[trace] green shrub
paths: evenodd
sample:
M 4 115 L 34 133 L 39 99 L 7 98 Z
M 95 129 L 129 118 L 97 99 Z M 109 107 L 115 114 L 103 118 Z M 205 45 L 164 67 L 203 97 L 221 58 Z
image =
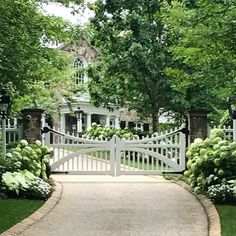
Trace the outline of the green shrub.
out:
M 157 128 L 157 129 L 159 133 L 162 132 L 167 132 L 165 131 L 173 129 L 177 127 L 178 127 L 178 125 L 174 123 L 159 123 L 158 127 Z
M 40 178 L 35 176 L 35 175 L 30 172 L 26 170 L 22 170 L 24 171 L 14 172 L 7 172 L 2 175 L 2 182 L 3 188 L 2 188 L 8 195 L 13 196 L 15 195 L 25 197 L 25 196 L 30 197 L 41 199 L 44 199 L 50 196 L 52 190 L 51 186 Z
M 48 179 L 46 172 L 46 164 L 49 160 L 49 156 L 48 155 L 49 151 L 47 147 L 42 145 L 40 141 L 38 139 L 34 144 L 30 144 L 25 140 L 21 140 L 17 145 L 16 147 L 11 149 L 6 153 L 6 157 L 4 161 L 5 169 L 5 171 L 13 172 L 17 172 L 21 170 L 27 170 L 34 174 L 35 176 L 40 177 L 45 181 L 49 180 Z
M 2 182 L 3 186 L 7 193 L 8 192 L 14 192 L 18 195 L 19 195 L 21 190 L 22 191 L 28 190 L 31 182 L 35 177 L 32 173 L 26 170 L 23 171 L 15 172 L 7 172 L 2 175 Z
M 52 191 L 52 189 L 50 185 L 46 182 L 41 179 L 42 178 L 36 177 L 35 178 L 31 183 L 29 189 L 27 192 L 30 197 L 33 197 L 39 199 L 45 199 L 49 197 Z
M 230 180 L 229 179 L 228 184 L 230 184 L 230 185 L 233 190 L 235 195 L 236 195 L 236 179 L 232 180 L 234 179 Z
M 218 184 L 210 186 L 207 191 L 207 194 L 211 200 L 212 199 L 215 203 L 221 203 L 219 204 L 226 203 L 231 203 L 235 201 L 235 195 L 233 190 L 229 184 L 221 183 L 222 184 Z
M 210 138 L 203 140 L 199 139 L 195 139 L 194 143 L 191 144 L 186 154 L 188 159 L 187 164 L 187 169 L 183 174 L 188 178 L 189 184 L 193 187 L 195 192 L 207 192 L 211 185 L 217 186 L 222 184 L 229 180 L 234 179 L 236 175 L 236 142 L 229 140 L 224 139 L 225 135 L 222 129 L 213 129 Z
M 129 130 L 130 129 L 124 128 L 125 129 L 117 128 L 118 129 L 108 127 L 104 127 L 95 123 L 92 123 L 92 125 L 90 129 L 84 134 L 84 137 L 90 139 L 94 139 L 98 138 L 99 139 L 110 139 L 115 135 L 119 137 L 119 138 L 132 139 L 136 136 Z

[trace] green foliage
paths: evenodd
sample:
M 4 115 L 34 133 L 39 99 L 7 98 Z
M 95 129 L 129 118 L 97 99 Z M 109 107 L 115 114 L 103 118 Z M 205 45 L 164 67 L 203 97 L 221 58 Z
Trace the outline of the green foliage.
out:
M 22 171 L 16 172 L 7 172 L 2 175 L 2 182 L 7 191 L 14 191 L 18 196 L 20 192 L 21 191 L 25 191 L 29 188 L 32 181 L 35 177 L 32 173 L 26 170 Z
M 24 171 L 14 172 L 7 172 L 2 175 L 2 180 L 3 188 L 6 192 L 7 193 L 11 194 L 13 191 L 17 195 L 32 197 L 40 199 L 44 199 L 48 197 L 51 193 L 52 189 L 50 185 L 40 178 L 35 176 L 35 175 L 30 172 L 26 170 L 22 170 Z
M 62 52 L 58 49 L 53 49 L 48 47 L 50 41 L 58 45 L 63 42 L 67 42 L 70 38 L 72 27 L 70 24 L 59 17 L 44 15 L 40 8 L 40 1 L 34 0 L 21 0 L 17 1 L 5 0 L 0 0 L 0 22 L 1 26 L 0 33 L 0 57 L 1 59 L 0 74 L 1 79 L 0 86 L 6 86 L 10 90 L 10 94 L 14 101 L 13 110 L 18 111 L 22 109 L 22 105 L 30 107 L 38 107 L 43 108 L 49 112 L 56 112 L 52 109 L 58 104 L 58 100 L 60 96 L 70 90 L 70 81 L 68 77 L 68 68 L 70 63 L 68 55 Z
M 31 183 L 29 188 L 27 192 L 27 196 L 33 197 L 39 199 L 45 199 L 49 197 L 52 191 L 52 189 L 49 183 L 45 182 L 45 181 L 38 177 L 35 177 Z
M 95 105 L 103 105 L 107 107 L 111 106 L 111 104 L 126 107 L 131 110 L 135 110 L 141 118 L 151 118 L 153 123 L 154 131 L 160 115 L 165 111 L 170 109 L 179 111 L 178 106 L 183 102 L 181 90 L 176 91 L 172 84 L 172 78 L 165 73 L 166 68 L 172 65 L 171 55 L 168 51 L 168 46 L 171 41 L 167 36 L 165 32 L 165 25 L 161 22 L 160 11 L 161 5 L 159 1 L 150 0 L 146 1 L 142 0 L 136 1 L 104 1 L 100 0 L 89 6 L 95 11 L 95 16 L 91 21 L 91 26 L 92 36 L 95 46 L 101 49 L 102 55 L 99 62 L 89 68 L 89 77 L 93 79 L 90 84 L 90 92 L 92 100 Z
M 235 199 L 235 195 L 233 190 L 230 185 L 223 183 L 220 184 L 212 185 L 208 188 L 207 193 L 207 194 L 210 198 L 211 199 L 216 203 L 229 203 L 234 201 Z
M 14 148 L 10 149 L 8 153 L 6 154 L 6 158 L 4 161 L 5 171 L 8 171 L 13 172 L 23 170 L 27 170 L 34 174 L 35 176 L 40 177 L 47 182 L 48 180 L 46 173 L 46 163 L 48 162 L 49 156 L 47 155 L 49 151 L 47 147 L 42 145 L 40 141 L 38 139 L 34 144 L 30 144 L 25 140 L 21 140 L 19 144 Z
M 93 79 L 90 84 L 90 91 L 92 99 L 95 105 L 103 105 L 110 108 L 111 104 L 127 107 L 131 110 L 137 111 L 141 118 L 151 118 L 155 124 L 162 111 L 160 107 L 167 111 L 174 111 L 177 116 L 182 116 L 187 110 L 207 108 L 212 113 L 208 116 L 214 125 L 218 125 L 217 120 L 223 116 L 223 112 L 226 108 L 225 99 L 235 91 L 235 34 L 234 20 L 236 16 L 235 4 L 233 0 L 221 1 L 177 1 L 146 1 L 142 0 L 129 2 L 131 1 L 97 1 L 89 6 L 95 12 L 95 16 L 91 21 L 91 33 L 94 45 L 101 49 L 102 57 L 97 64 L 92 66 L 89 70 L 89 77 Z
M 8 82 L 12 82 L 18 91 L 27 90 L 29 85 L 33 82 L 48 80 L 54 74 L 49 74 L 50 69 L 59 69 L 63 68 L 63 60 L 57 57 L 58 51 L 45 47 L 47 43 L 51 40 L 58 42 L 61 40 L 65 40 L 68 36 L 69 25 L 60 18 L 56 17 L 49 17 L 44 15 L 38 8 L 37 1 L 21 0 L 13 2 L 9 0 L 1 0 L 0 8 L 1 18 L 0 22 L 2 26 L 1 28 L 0 41 L 1 48 L 0 53 L 2 60 L 0 71 L 1 79 L 1 84 L 7 84 Z
M 15 194 L 22 197 L 31 197 L 36 198 L 43 199 L 47 198 L 50 194 L 52 189 L 48 183 L 48 177 L 46 173 L 46 164 L 48 163 L 49 155 L 48 157 L 49 152 L 48 148 L 42 144 L 40 140 L 36 140 L 34 144 L 30 144 L 25 140 L 21 140 L 15 147 L 10 149 L 6 154 L 6 158 L 1 160 L 2 164 L 1 181 L 2 185 L 1 189 L 9 195 L 14 195 Z
M 163 177 L 168 180 L 180 181 L 187 182 L 187 179 L 184 175 L 180 174 L 164 174 Z
M 166 73 L 174 78 L 176 88 L 181 90 L 185 95 L 186 107 L 195 109 L 205 107 L 209 108 L 215 115 L 220 109 L 222 110 L 226 108 L 225 102 L 227 97 L 235 92 L 235 73 L 236 69 L 235 56 L 235 25 L 234 21 L 236 16 L 235 2 L 231 0 L 221 1 L 200 0 L 195 2 L 194 6 L 189 7 L 188 2 L 175 0 L 171 6 L 168 4 L 163 4 L 162 13 L 162 20 L 165 24 L 167 29 L 166 33 L 176 39 L 172 43 L 169 47 L 169 51 L 173 53 L 173 59 L 177 62 L 177 66 L 167 68 Z
M 236 194 L 236 179 L 234 180 L 230 180 L 229 179 L 228 184 L 230 184 L 232 189 L 233 189 L 235 196 Z
M 160 123 L 158 126 L 158 132 L 165 132 L 166 130 L 170 130 L 176 127 L 177 127 L 177 125 L 173 123 Z
M 216 109 L 215 108 L 214 112 L 212 112 L 209 114 L 208 115 L 209 124 L 211 127 L 218 126 L 216 127 L 229 126 L 231 122 L 231 121 L 228 110 Z
M 103 127 L 100 125 L 95 124 L 97 123 L 92 123 L 92 127 L 88 130 L 87 131 L 84 135 L 85 138 L 94 139 L 98 138 L 101 139 L 110 139 L 115 135 L 120 138 L 131 139 L 133 139 L 134 135 L 131 131 L 126 128 L 125 129 L 117 128 L 118 129 L 107 127 Z
M 213 129 L 210 138 L 205 139 L 204 141 L 198 138 L 190 146 L 186 154 L 188 159 L 187 164 L 187 169 L 184 174 L 188 178 L 189 184 L 193 187 L 195 192 L 207 192 L 210 186 L 214 185 L 211 192 L 215 191 L 219 191 L 218 197 L 221 193 L 222 184 L 224 184 L 229 180 L 236 178 L 236 143 L 233 141 L 224 139 L 224 134 L 223 130 L 219 129 Z

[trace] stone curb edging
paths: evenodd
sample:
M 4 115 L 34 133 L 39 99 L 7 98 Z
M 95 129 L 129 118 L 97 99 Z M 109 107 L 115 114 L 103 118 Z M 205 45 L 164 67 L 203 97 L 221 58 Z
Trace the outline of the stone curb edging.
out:
M 199 200 L 203 207 L 206 213 L 208 220 L 209 225 L 208 228 L 208 236 L 221 236 L 221 232 L 220 219 L 217 211 L 215 207 L 212 203 L 207 197 L 202 194 L 195 194 L 192 190 L 190 186 L 185 183 L 181 181 L 170 181 L 182 187 L 188 191 L 192 194 Z
M 63 189 L 63 187 L 61 183 L 60 182 L 56 182 L 55 190 L 54 191 L 49 199 L 44 203 L 42 207 L 41 207 L 36 211 L 32 214 L 20 222 L 13 226 L 9 229 L 3 232 L 0 236 L 14 236 L 18 235 L 24 231 L 29 227 L 34 224 L 49 213 L 57 204 L 60 200 L 62 195 Z

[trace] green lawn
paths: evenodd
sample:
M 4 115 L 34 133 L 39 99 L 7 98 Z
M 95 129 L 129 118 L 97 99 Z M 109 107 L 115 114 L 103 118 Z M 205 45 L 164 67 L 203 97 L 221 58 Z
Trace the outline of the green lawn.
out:
M 216 207 L 218 211 L 220 217 L 222 233 L 222 236 L 236 236 L 236 205 L 216 205 Z
M 170 167 L 166 166 L 162 166 L 159 164 L 154 162 L 154 158 L 153 161 L 153 163 L 149 163 L 145 162 L 145 160 L 141 158 L 138 160 L 132 160 L 132 157 L 127 156 L 126 158 L 121 158 L 121 164 L 126 166 L 128 169 L 128 167 L 135 168 L 139 170 L 162 170 L 167 171 L 171 169 Z M 94 152 L 90 153 L 87 154 L 97 158 L 101 158 L 107 161 L 111 160 L 110 159 L 110 152 L 108 151 L 102 151 L 98 152 Z
M 39 208 L 44 204 L 44 200 L 37 200 L 17 199 L 0 199 L 0 233 L 1 233 L 22 220 L 31 214 Z
M 180 174 L 173 174 L 169 173 L 171 174 L 164 174 L 163 177 L 168 180 L 172 180 L 177 181 L 179 180 L 184 182 L 187 183 L 188 183 L 187 179 L 184 175 Z
M 131 154 L 129 154 L 130 156 L 130 158 L 127 154 L 126 158 L 122 158 L 121 160 L 121 164 L 124 165 L 128 166 L 132 168 L 135 168 L 139 170 L 153 170 L 153 171 L 157 170 L 165 172 L 165 171 L 167 172 L 172 169 L 164 164 L 163 165 L 162 167 L 158 162 L 156 163 L 155 163 L 153 158 L 153 163 L 148 163 L 141 159 L 141 158 L 138 160 L 132 160 Z M 87 152 L 86 155 L 91 156 L 98 158 L 105 159 L 103 160 L 109 161 L 110 159 L 110 152 L 108 151 L 98 151 L 96 152 Z M 82 150 L 83 148 L 75 146 L 67 146 L 63 148 L 65 149 L 63 150 L 74 152 Z

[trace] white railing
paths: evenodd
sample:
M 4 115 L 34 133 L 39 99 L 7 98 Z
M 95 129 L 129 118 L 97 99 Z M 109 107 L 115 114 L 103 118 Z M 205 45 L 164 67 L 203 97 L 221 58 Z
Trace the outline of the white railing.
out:
M 16 118 L 14 119 L 6 119 L 6 129 L 5 127 L 6 133 L 6 144 L 7 144 L 18 141 L 21 139 L 21 130 L 17 123 L 17 119 Z M 0 122 L 0 132 L 2 132 L 2 122 Z
M 225 133 L 225 137 L 228 139 L 234 139 L 235 141 L 234 136 L 234 129 L 232 127 L 228 126 L 222 126 L 224 127 L 220 127 L 223 129 Z
M 171 132 L 167 132 L 159 134 L 154 134 L 153 136 L 140 138 L 138 136 L 134 136 L 132 140 L 121 139 L 114 135 L 111 139 L 100 138 L 92 139 L 87 139 L 82 137 L 74 136 L 60 132 L 56 130 L 49 129 L 45 136 L 44 143 L 53 149 L 54 157 L 49 161 L 53 172 L 64 172 L 72 174 L 110 174 L 116 176 L 124 174 L 128 175 L 135 174 L 143 174 L 147 175 L 152 174 L 160 174 L 164 172 L 182 172 L 185 168 L 185 148 L 186 138 L 183 127 L 180 129 L 176 129 Z
M 223 130 L 225 134 L 225 138 L 230 139 L 234 139 L 232 140 L 236 141 L 236 120 L 233 120 L 233 126 L 221 126 L 215 127 L 217 126 L 213 127 L 216 128 L 223 129 Z

